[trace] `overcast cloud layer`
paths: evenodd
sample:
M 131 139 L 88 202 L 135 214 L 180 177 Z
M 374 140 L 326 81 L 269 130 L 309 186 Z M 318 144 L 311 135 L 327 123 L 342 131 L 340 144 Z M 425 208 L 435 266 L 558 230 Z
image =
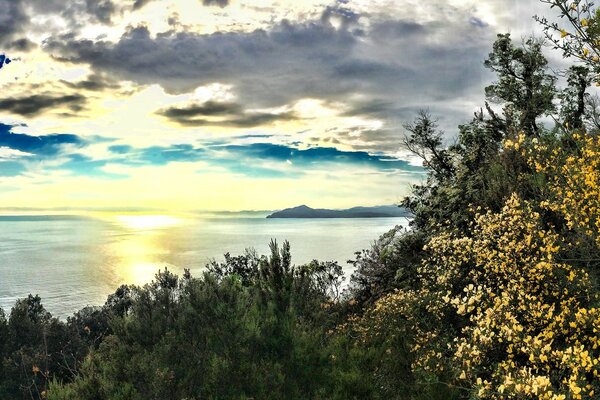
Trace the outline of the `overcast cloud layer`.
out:
M 76 193 L 62 197 L 54 195 L 74 184 L 103 192 L 103 206 L 124 206 L 123 181 L 144 187 L 151 180 L 172 182 L 175 175 L 190 182 L 181 182 L 189 191 L 174 189 L 176 195 L 186 194 L 196 200 L 198 209 L 217 207 L 197 185 L 231 182 L 214 190 L 230 191 L 222 207 L 267 209 L 304 203 L 326 206 L 393 203 L 409 192 L 409 184 L 423 179 L 422 171 L 400 146 L 404 122 L 410 121 L 421 108 L 431 110 L 450 139 L 459 123 L 466 121 L 483 103 L 483 88 L 494 79 L 482 66 L 497 33 L 510 31 L 516 39 L 539 31 L 531 17 L 535 14 L 553 15 L 537 1 L 468 0 L 396 1 L 339 0 L 331 2 L 299 1 L 181 0 L 0 0 L 0 51 L 15 60 L 0 70 L 0 185 L 0 207 L 45 206 L 34 195 L 45 188 L 51 206 L 79 207 Z M 298 201 L 270 195 L 277 183 L 297 188 Z M 264 184 L 264 198 L 240 201 L 240 193 Z M 355 185 L 354 195 L 337 196 L 345 185 Z M 370 176 L 369 196 L 356 178 Z M 160 207 L 179 202 L 174 195 L 159 203 Z M 151 195 L 137 193 L 141 204 Z M 180 203 L 182 208 L 197 208 Z

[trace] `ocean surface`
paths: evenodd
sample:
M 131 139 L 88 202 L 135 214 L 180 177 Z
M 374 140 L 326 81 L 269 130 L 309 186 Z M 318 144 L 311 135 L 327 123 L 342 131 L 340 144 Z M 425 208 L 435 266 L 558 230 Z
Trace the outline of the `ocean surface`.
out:
M 261 254 L 267 254 L 269 241 L 273 238 L 281 242 L 287 239 L 291 246 L 293 263 L 302 264 L 315 259 L 322 261 L 338 261 L 349 278 L 352 268 L 346 261 L 354 258 L 355 252 L 368 247 L 381 235 L 397 225 L 407 226 L 406 218 L 315 219 L 267 219 L 263 216 L 245 217 L 176 217 L 160 215 L 112 215 L 99 217 L 53 216 L 0 216 L 0 305 L 8 314 L 16 299 L 32 294 L 40 294 L 45 308 L 55 316 L 65 318 L 86 305 L 102 305 L 108 296 L 122 283 L 141 285 L 151 281 L 157 271 L 166 267 L 180 275 L 185 267 L 190 269 L 193 276 L 198 276 L 211 259 L 222 260 L 223 253 L 242 254 L 245 248 L 254 248 Z

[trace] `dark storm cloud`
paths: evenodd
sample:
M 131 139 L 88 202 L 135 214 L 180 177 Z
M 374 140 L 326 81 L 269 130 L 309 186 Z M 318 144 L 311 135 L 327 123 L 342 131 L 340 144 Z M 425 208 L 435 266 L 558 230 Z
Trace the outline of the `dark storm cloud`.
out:
M 371 79 L 376 76 L 380 79 L 396 79 L 399 75 L 406 79 L 414 78 L 416 74 L 409 68 L 400 67 L 396 65 L 387 65 L 381 62 L 369 60 L 354 59 L 340 63 L 333 67 L 333 73 L 335 77 L 341 77 L 348 80 L 366 80 Z
M 210 101 L 200 104 L 196 104 L 180 107 L 172 107 L 159 111 L 159 113 L 169 118 L 176 120 L 182 118 L 189 118 L 201 116 L 215 116 L 223 115 L 238 114 L 242 112 L 242 108 L 239 104 L 233 103 Z
M 156 112 L 172 121 L 184 126 L 226 126 L 246 128 L 270 124 L 277 121 L 288 121 L 297 119 L 297 116 L 291 112 L 278 113 L 252 112 L 245 111 L 240 104 L 223 102 L 208 101 L 201 104 L 193 104 L 179 107 L 175 106 L 160 110 Z M 202 117 L 215 117 L 213 116 L 222 117 L 217 120 L 210 120 Z
M 226 7 L 231 2 L 228 0 L 202 0 L 202 4 L 205 6 L 218 6 L 222 8 Z M 134 11 L 142 8 L 149 3 L 154 1 L 156 0 L 135 0 L 132 7 Z
M 70 94 L 66 95 L 60 94 L 36 94 L 17 97 L 12 97 L 0 99 L 0 110 L 9 112 L 27 117 L 36 116 L 50 110 L 59 109 L 65 107 L 74 112 L 81 111 L 86 103 L 86 98 L 79 94 Z
M 387 100 L 374 98 L 367 101 L 358 101 L 352 104 L 352 106 L 341 115 L 348 116 L 362 115 L 365 116 L 375 116 L 375 117 L 388 115 L 391 113 L 395 112 L 395 105 L 391 100 Z
M 9 43 L 19 39 L 15 37 L 22 33 L 29 21 L 29 18 L 25 11 L 22 1 L 8 0 L 0 0 L 0 46 L 5 47 Z
M 202 1 L 205 6 L 214 6 L 225 7 L 229 4 L 229 0 L 204 0 Z
M 36 13 L 55 14 L 59 15 L 68 20 L 71 24 L 70 28 L 73 29 L 83 27 L 89 20 L 92 22 L 99 22 L 108 25 L 112 23 L 112 17 L 124 11 L 112 0 L 15 0 L 18 1 L 24 1 L 31 5 Z
M 183 126 L 193 127 L 210 126 L 223 126 L 239 128 L 249 128 L 268 125 L 278 121 L 288 121 L 297 119 L 296 114 L 289 112 L 277 114 L 265 113 L 250 113 L 237 117 L 229 118 L 218 120 L 211 120 L 200 118 L 170 117 L 171 120 Z
M 493 79 L 483 68 L 483 62 L 490 50 L 495 34 L 483 21 L 466 12 L 459 17 L 441 12 L 426 21 L 384 16 L 359 15 L 338 1 L 336 6 L 326 7 L 320 18 L 302 22 L 281 21 L 264 30 L 203 34 L 182 30 L 152 34 L 145 26 L 131 27 L 116 41 L 81 39 L 73 35 L 50 37 L 43 46 L 56 60 L 90 65 L 94 71 L 143 85 L 159 84 L 170 94 L 190 93 L 198 87 L 216 82 L 231 85 L 236 96 L 236 104 L 209 103 L 202 105 L 175 106 L 158 111 L 162 115 L 183 126 L 201 126 L 216 125 L 236 127 L 253 127 L 296 118 L 293 114 L 248 113 L 244 110 L 289 106 L 299 99 L 310 98 L 343 105 L 349 111 L 344 115 L 378 119 L 384 123 L 386 129 L 402 130 L 402 124 L 411 120 L 419 109 L 427 109 L 440 118 L 440 125 L 451 135 L 455 133 L 456 126 L 472 116 L 471 104 L 481 104 L 483 100 L 483 87 Z M 140 7 L 147 1 L 139 0 L 133 6 Z M 347 145 L 350 138 L 336 137 Z
M 26 38 L 21 38 L 8 43 L 5 45 L 7 49 L 19 51 L 23 52 L 27 52 L 37 47 L 37 46 L 38 45 Z
M 391 20 L 387 21 L 382 21 L 375 26 L 372 31 L 373 36 L 380 38 L 405 38 L 410 36 L 423 34 L 427 33 L 427 29 L 424 25 L 414 21 L 396 20 Z
M 201 85 L 217 81 L 235 83 L 247 98 L 253 93 L 259 103 L 280 104 L 291 98 L 320 92 L 324 93 L 347 92 L 329 78 L 335 75 L 333 68 L 350 56 L 356 39 L 351 34 L 321 23 L 293 24 L 285 21 L 269 31 L 259 30 L 247 33 L 218 33 L 206 35 L 185 32 L 164 34 L 153 38 L 146 27 L 138 27 L 130 30 L 116 43 L 68 38 L 56 38 L 47 42 L 46 47 L 57 59 L 77 63 L 87 63 L 97 70 L 115 73 L 125 78 L 144 84 L 158 83 L 171 93 L 186 93 Z
M 134 4 L 133 5 L 133 9 L 135 10 L 139 9 L 143 7 L 147 4 L 151 2 L 153 0 L 135 0 Z
M 116 13 L 116 8 L 114 3 L 110 0 L 85 0 L 85 8 L 87 13 L 94 16 L 99 21 L 108 25 L 111 21 L 111 17 Z
M 349 95 L 360 94 L 363 100 L 375 96 L 397 102 L 425 104 L 430 98 L 439 101 L 473 94 L 474 89 L 481 90 L 482 64 L 491 42 L 481 30 L 465 21 L 459 31 L 448 37 L 463 36 L 462 40 L 440 42 L 429 40 L 436 35 L 444 38 L 446 27 L 442 24 L 425 25 L 410 21 L 374 21 L 368 31 L 358 28 L 355 14 L 327 11 L 322 19 L 302 23 L 282 22 L 269 29 L 246 32 L 203 34 L 188 32 L 168 32 L 154 36 L 144 27 L 131 28 L 117 42 L 81 40 L 70 37 L 54 37 L 46 42 L 45 48 L 58 60 L 88 64 L 98 71 L 104 71 L 141 84 L 159 84 L 170 93 L 187 93 L 200 86 L 216 82 L 232 84 L 244 108 L 280 106 L 307 97 L 350 102 Z M 343 14 L 347 24 L 336 29 L 329 19 Z
M 290 121 L 298 119 L 297 115 L 293 112 L 277 113 L 245 113 L 239 117 L 226 120 L 216 124 L 209 122 L 209 125 L 219 125 L 243 128 L 250 128 L 260 126 L 268 125 L 275 122 L 282 121 Z
M 113 89 L 119 89 L 120 87 L 118 83 L 104 76 L 97 74 L 91 74 L 86 78 L 82 80 L 76 82 L 72 82 L 61 80 L 61 83 L 70 88 L 75 89 L 91 91 L 101 91 Z
M 71 29 L 83 26 L 89 21 L 110 24 L 113 16 L 123 11 L 111 0 L 0 0 L 0 46 L 23 51 L 29 51 L 36 46 L 23 35 L 32 27 L 31 18 L 35 16 L 42 16 L 58 15 L 68 20 Z

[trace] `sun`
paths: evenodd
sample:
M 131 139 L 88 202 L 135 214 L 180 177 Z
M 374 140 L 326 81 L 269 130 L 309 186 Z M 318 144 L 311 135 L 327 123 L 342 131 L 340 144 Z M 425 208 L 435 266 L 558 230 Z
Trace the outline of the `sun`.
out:
M 134 230 L 147 230 L 171 227 L 181 223 L 180 219 L 175 217 L 164 215 L 118 215 L 117 220 L 125 227 Z

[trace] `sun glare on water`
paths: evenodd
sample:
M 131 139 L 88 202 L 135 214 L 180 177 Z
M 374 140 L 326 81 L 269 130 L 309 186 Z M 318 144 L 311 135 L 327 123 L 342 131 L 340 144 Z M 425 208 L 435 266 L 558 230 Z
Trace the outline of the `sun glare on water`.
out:
M 125 283 L 143 284 L 151 281 L 157 271 L 169 266 L 165 259 L 170 252 L 168 247 L 165 243 L 173 232 L 168 228 L 174 228 L 183 224 L 181 218 L 165 215 L 116 215 L 116 219 L 122 230 L 123 234 L 119 236 L 112 245 L 110 252 L 120 259 L 116 264 L 116 272 Z

